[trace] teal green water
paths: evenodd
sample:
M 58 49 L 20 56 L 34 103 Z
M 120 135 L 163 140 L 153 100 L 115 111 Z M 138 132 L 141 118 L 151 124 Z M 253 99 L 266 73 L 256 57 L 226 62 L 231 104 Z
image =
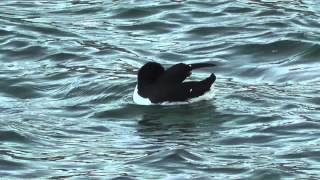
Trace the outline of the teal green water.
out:
M 320 15 L 319 2 L 314 0 L 280 1 L 265 0 L 169 1 L 154 1 L 132 0 L 123 1 L 83 0 L 53 1 L 9 0 L 0 3 L 0 179 L 182 179 L 214 180 L 223 179 L 320 179 L 320 75 Z M 198 71 L 192 74 L 192 79 L 202 79 L 213 71 L 217 77 L 214 99 L 186 105 L 162 106 L 141 106 L 133 104 L 132 95 L 136 82 L 136 72 L 147 61 L 155 61 L 169 66 L 179 62 L 189 63 L 206 62 L 217 63 L 217 67 Z

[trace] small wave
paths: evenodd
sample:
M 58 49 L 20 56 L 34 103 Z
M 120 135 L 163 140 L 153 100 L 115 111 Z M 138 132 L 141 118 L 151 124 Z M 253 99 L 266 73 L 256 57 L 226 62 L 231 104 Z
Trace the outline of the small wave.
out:
M 200 162 L 204 160 L 199 156 L 184 149 L 174 149 L 172 150 L 168 150 L 154 153 L 145 157 L 135 160 L 128 162 L 131 164 L 141 163 L 146 164 L 156 164 L 158 165 L 170 163 L 181 163 Z
M 14 34 L 11 32 L 6 30 L 0 29 L 0 36 L 8 36 Z
M 283 12 L 279 10 L 275 9 L 263 9 L 265 10 L 257 11 L 259 12 L 254 15 L 258 17 L 268 16 L 268 17 L 272 16 L 276 17 L 280 16 L 284 16 L 287 15 Z
M 241 7 L 228 7 L 224 9 L 223 12 L 226 13 L 230 13 L 234 14 L 245 13 L 253 12 L 255 10 L 251 8 Z
M 190 30 L 187 33 L 200 36 L 218 35 L 221 33 L 225 34 L 225 35 L 227 34 L 232 35 L 230 34 L 235 34 L 240 31 L 245 29 L 241 27 L 235 27 L 219 26 L 216 26 L 212 27 L 197 27 Z
M 78 35 L 74 33 L 68 31 L 64 29 L 65 30 L 61 30 L 60 28 L 53 26 L 44 25 L 40 25 L 35 23 L 24 23 L 26 24 L 21 24 L 18 26 L 21 30 L 25 31 L 27 30 L 33 32 L 39 33 L 45 35 L 50 35 L 56 37 L 78 37 Z
M 145 31 L 153 33 L 158 33 L 156 34 L 162 33 L 166 33 L 171 31 L 171 29 L 180 27 L 179 26 L 179 25 L 171 23 L 159 21 L 155 21 L 151 22 L 143 23 L 138 24 L 126 25 L 116 27 L 121 30 L 126 30 L 126 31 L 130 30 L 137 31 Z
M 17 60 L 21 60 L 39 58 L 43 57 L 46 53 L 48 48 L 40 46 L 36 46 L 32 45 L 34 46 L 30 46 L 19 48 L 14 48 L 16 49 L 11 48 L 3 49 L 0 50 L 0 53 L 5 54 L 6 54 L 6 59 Z
M 17 39 L 18 40 L 13 40 L 11 39 L 10 41 L 5 44 L 3 44 L 3 47 L 12 48 L 16 48 L 20 49 L 18 48 L 23 48 L 29 46 L 30 43 L 26 40 L 25 41 Z
M 292 40 L 277 40 L 277 41 L 258 44 L 246 44 L 235 47 L 234 48 L 235 51 L 239 54 L 248 54 L 255 57 L 251 59 L 255 62 L 264 61 L 269 59 L 269 61 L 274 61 L 275 59 L 279 59 L 286 58 L 291 55 L 299 53 L 304 51 L 312 46 L 312 44 L 305 42 L 298 41 Z
M 218 1 L 191 1 L 183 0 L 149 1 L 134 0 L 126 1 L 79 0 L 63 1 L 4 1 L 0 2 L 0 125 L 0 178 L 32 179 L 86 179 L 90 178 L 139 179 L 281 179 L 318 179 L 319 155 L 319 103 L 320 84 L 319 67 L 319 5 L 312 0 L 298 1 L 251 0 L 241 1 L 224 0 Z M 164 106 L 140 106 L 133 103 L 132 94 L 135 85 L 138 68 L 147 61 L 155 61 L 162 64 L 212 62 L 217 64 L 214 70 L 218 81 L 209 100 L 184 105 Z M 198 77 L 205 77 L 209 70 L 201 69 Z
M 318 44 L 314 45 L 304 48 L 303 52 L 293 57 L 292 60 L 287 61 L 282 64 L 286 66 L 301 64 L 305 64 L 306 65 L 311 64 L 315 64 L 319 62 L 320 58 L 320 45 L 316 45 Z
M 29 138 L 23 135 L 12 130 L 8 131 L 0 131 L 0 141 L 3 142 L 12 142 L 27 143 L 31 141 Z
M 24 81 L 23 77 L 22 79 L 17 78 L 19 79 L 3 79 L 1 83 L 1 80 L 0 83 L 2 86 L 0 92 L 6 93 L 7 95 L 22 99 L 35 98 L 43 97 L 42 96 L 42 94 L 38 91 L 39 89 L 38 85 L 34 84 L 36 83 L 28 82 L 24 82 L 23 79 Z
M 262 132 L 269 133 L 281 134 L 296 133 L 303 132 L 301 133 L 308 131 L 316 130 L 320 128 L 320 124 L 316 122 L 312 122 L 304 121 L 306 122 L 301 122 L 286 124 L 264 128 Z
M 268 142 L 272 142 L 274 139 L 274 137 L 270 135 L 254 135 L 256 136 L 244 137 L 228 137 L 227 139 L 223 139 L 219 141 L 219 144 L 227 145 L 231 145 L 248 144 L 267 144 Z
M 6 160 L 0 159 L 0 167 L 1 171 L 0 172 L 4 170 L 11 171 L 16 170 L 20 170 L 26 168 L 26 165 L 22 163 L 13 161 L 14 160 Z
M 61 52 L 57 53 L 56 53 L 48 56 L 43 59 L 48 59 L 56 61 L 74 60 L 76 60 L 80 58 L 80 56 L 76 54 L 72 53 L 68 53 Z
M 157 11 L 153 11 L 143 8 L 129 8 L 131 9 L 127 9 L 121 10 L 117 9 L 116 14 L 111 17 L 112 18 L 129 19 L 145 18 L 158 13 Z
M 92 126 L 88 127 L 85 127 L 88 129 L 101 132 L 109 132 L 110 130 L 110 129 L 104 126 Z
M 300 159 L 304 158 L 313 159 L 317 161 L 319 161 L 320 151 L 314 150 L 304 150 L 299 152 L 286 154 L 285 155 L 281 155 L 277 156 L 280 158 L 289 159 Z
M 72 11 L 72 14 L 80 15 L 89 14 L 94 14 L 104 11 L 104 8 L 101 6 L 97 6 L 95 7 L 90 7 L 76 8 L 72 8 L 71 13 Z M 67 12 L 70 12 L 68 9 Z

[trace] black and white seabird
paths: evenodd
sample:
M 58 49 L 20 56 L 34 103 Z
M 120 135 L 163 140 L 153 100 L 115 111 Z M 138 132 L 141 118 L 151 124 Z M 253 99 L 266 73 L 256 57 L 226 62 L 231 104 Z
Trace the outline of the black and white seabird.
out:
M 166 102 L 186 102 L 193 98 L 199 97 L 203 95 L 209 91 L 216 79 L 216 77 L 213 73 L 205 79 L 200 81 L 194 81 L 182 82 L 191 75 L 191 71 L 195 69 L 215 66 L 215 64 L 205 63 L 186 64 L 182 63 L 176 64 L 165 70 L 161 64 L 154 62 L 148 62 L 140 68 L 138 72 L 137 85 L 134 91 L 133 99 L 135 103 L 142 105 L 146 105 L 155 104 Z

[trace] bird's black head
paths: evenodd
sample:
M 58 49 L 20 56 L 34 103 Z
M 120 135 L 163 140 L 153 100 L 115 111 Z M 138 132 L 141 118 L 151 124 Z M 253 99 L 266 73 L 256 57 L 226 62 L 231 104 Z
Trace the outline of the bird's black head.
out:
M 164 71 L 164 69 L 161 64 L 154 62 L 149 62 L 147 63 L 139 69 L 138 76 L 138 88 L 141 88 L 146 85 L 149 85 L 155 82 L 161 75 Z

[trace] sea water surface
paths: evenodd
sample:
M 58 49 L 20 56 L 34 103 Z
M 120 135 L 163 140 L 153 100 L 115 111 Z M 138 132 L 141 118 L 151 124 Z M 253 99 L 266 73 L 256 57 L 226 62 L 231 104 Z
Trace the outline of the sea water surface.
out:
M 316 0 L 159 0 L 152 1 L 142 0 L 1 0 L 0 5 L 0 179 L 122 179 L 126 180 L 145 179 L 196 179 L 200 180 L 225 179 L 320 179 L 320 2 Z M 214 72 L 217 77 L 214 99 L 184 105 L 158 106 L 140 106 L 133 103 L 132 94 L 135 87 L 137 70 L 147 61 L 157 61 L 167 67 L 180 62 L 188 63 L 211 62 L 218 66 L 193 72 L 192 79 L 199 80 Z

